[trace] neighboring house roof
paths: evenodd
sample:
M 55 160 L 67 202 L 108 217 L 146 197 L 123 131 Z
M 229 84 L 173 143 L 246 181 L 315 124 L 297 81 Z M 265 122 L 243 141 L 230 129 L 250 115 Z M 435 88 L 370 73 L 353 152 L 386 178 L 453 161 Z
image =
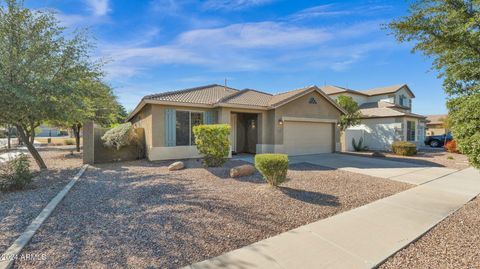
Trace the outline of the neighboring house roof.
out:
M 435 124 L 443 124 L 443 120 L 447 118 L 448 115 L 444 114 L 440 114 L 438 115 L 426 115 L 428 123 L 426 123 L 431 125 Z
M 387 94 L 394 93 L 403 88 L 404 88 L 410 93 L 412 97 L 416 97 L 406 84 L 398 84 L 400 85 L 395 85 L 382 87 L 378 88 L 374 88 L 366 90 L 354 90 L 342 87 L 329 85 L 321 87 L 322 91 L 323 91 L 329 95 L 334 95 L 344 93 L 350 93 L 365 96 L 373 96 Z
M 374 118 L 395 117 L 401 117 L 405 116 L 419 118 L 425 118 L 425 116 L 413 113 L 403 110 L 393 108 L 385 107 L 376 107 L 372 108 L 363 108 L 358 111 L 362 114 L 362 118 Z
M 416 97 L 406 84 L 398 84 L 400 85 L 395 85 L 382 87 L 365 90 L 361 91 L 361 92 L 370 96 L 382 95 L 385 94 L 394 93 L 403 88 L 404 88 L 413 96 L 411 97 Z
M 351 93 L 359 95 L 368 96 L 368 95 L 362 92 L 349 89 L 342 87 L 330 85 L 325 85 L 327 86 L 320 87 L 320 89 L 329 95 L 333 95 L 343 93 Z
M 239 90 L 215 84 L 157 94 L 145 96 L 142 100 L 127 118 L 129 120 L 140 111 L 141 108 L 147 103 L 165 103 L 169 104 L 180 103 L 188 104 L 194 106 L 212 107 L 231 106 L 243 106 L 247 108 L 268 109 L 273 109 L 283 105 L 309 93 L 316 91 L 324 97 L 324 98 L 344 114 L 346 112 L 336 102 L 316 86 L 310 86 L 278 94 L 274 95 L 256 90 L 249 89 Z

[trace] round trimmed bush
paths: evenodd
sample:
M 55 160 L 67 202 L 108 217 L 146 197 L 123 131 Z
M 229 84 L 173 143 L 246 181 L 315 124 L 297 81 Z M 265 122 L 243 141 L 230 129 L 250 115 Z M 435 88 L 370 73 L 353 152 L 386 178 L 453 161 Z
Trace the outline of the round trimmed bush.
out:
M 230 145 L 229 138 L 231 127 L 226 124 L 210 124 L 208 125 L 198 125 L 193 127 L 193 131 L 195 138 L 195 143 L 198 150 L 204 157 L 204 163 L 209 167 L 217 167 L 222 166 L 225 162 L 229 154 L 230 149 Z
M 413 142 L 401 141 L 395 141 L 392 145 L 392 149 L 393 153 L 397 155 L 408 156 L 412 156 L 417 154 L 417 149 L 416 144 L 412 143 Z
M 131 123 L 127 122 L 128 123 L 121 124 L 107 131 L 101 138 L 105 146 L 109 148 L 115 148 L 118 150 L 121 148 L 138 142 L 138 138 Z
M 284 154 L 256 154 L 255 157 L 255 166 L 259 172 L 263 175 L 264 179 L 272 186 L 277 186 L 285 181 L 288 169 L 288 155 Z

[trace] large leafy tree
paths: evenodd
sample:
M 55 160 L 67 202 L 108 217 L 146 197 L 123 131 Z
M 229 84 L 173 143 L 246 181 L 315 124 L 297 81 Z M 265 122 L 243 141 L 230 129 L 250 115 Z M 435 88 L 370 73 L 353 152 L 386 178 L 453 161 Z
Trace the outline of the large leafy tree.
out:
M 109 86 L 97 79 L 82 79 L 75 84 L 75 91 L 72 92 L 77 96 L 72 100 L 79 100 L 80 102 L 65 109 L 61 116 L 61 118 L 53 122 L 56 125 L 68 128 L 72 128 L 75 138 L 77 151 L 80 151 L 80 132 L 84 122 L 87 121 L 93 121 L 102 126 L 106 127 L 123 122 L 126 117 L 125 109 L 118 102 L 112 90 Z
M 339 105 L 346 111 L 346 114 L 341 116 L 339 124 L 342 131 L 344 131 L 349 127 L 354 126 L 360 124 L 361 120 L 361 113 L 359 112 L 359 108 L 358 103 L 354 101 L 352 97 L 348 96 L 340 95 L 336 100 Z
M 30 139 L 34 132 L 35 128 L 43 122 L 61 119 L 62 113 L 74 105 L 79 106 L 82 102 L 81 95 L 76 93 L 78 84 L 80 80 L 99 76 L 98 65 L 90 60 L 89 55 L 90 45 L 85 34 L 80 32 L 67 39 L 65 29 L 60 26 L 53 13 L 46 11 L 33 11 L 23 7 L 22 2 L 14 0 L 5 0 L 6 4 L 0 6 L 0 121 L 14 125 L 20 138 L 25 144 L 41 169 L 45 169 L 46 165 Z
M 439 76 L 444 80 L 443 85 L 445 92 L 450 96 L 447 105 L 449 112 L 449 122 L 451 130 L 461 151 L 467 154 L 472 165 L 480 168 L 480 111 L 479 107 L 480 101 L 480 2 L 476 0 L 417 0 L 410 6 L 409 15 L 392 21 L 389 25 L 399 42 L 414 43 L 413 52 L 420 52 L 433 59 L 433 68 L 439 72 Z

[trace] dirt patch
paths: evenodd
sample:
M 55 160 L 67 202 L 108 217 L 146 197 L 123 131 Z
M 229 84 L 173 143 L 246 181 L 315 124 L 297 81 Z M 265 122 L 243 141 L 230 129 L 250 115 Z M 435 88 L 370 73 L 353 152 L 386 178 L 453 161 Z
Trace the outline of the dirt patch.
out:
M 49 168 L 47 171 L 39 171 L 33 159 L 30 157 L 32 168 L 36 174 L 32 183 L 28 185 L 26 189 L 20 191 L 10 192 L 0 192 L 0 253 L 3 253 L 41 211 L 46 205 L 63 187 L 75 174 L 82 164 L 82 158 L 80 154 L 71 155 L 69 150 L 45 148 L 38 150 Z
M 27 246 L 25 253 L 46 255 L 46 261 L 21 261 L 14 266 L 22 268 L 94 267 L 98 268 L 125 267 L 134 268 L 175 268 L 216 256 L 314 221 L 319 220 L 410 188 L 412 185 L 306 164 L 291 165 L 288 175 L 289 180 L 279 188 L 269 187 L 259 174 L 235 179 L 229 178 L 229 168 L 245 162 L 231 160 L 222 168 L 204 168 L 199 161 L 192 160 L 186 162 L 187 169 L 169 172 L 167 166 L 172 162 L 159 162 L 153 163 L 144 161 L 99 165 L 89 169 Z
M 461 269 L 480 268 L 480 199 L 479 197 L 468 203 L 462 208 L 447 218 L 426 234 L 417 241 L 387 260 L 380 268 L 456 268 Z

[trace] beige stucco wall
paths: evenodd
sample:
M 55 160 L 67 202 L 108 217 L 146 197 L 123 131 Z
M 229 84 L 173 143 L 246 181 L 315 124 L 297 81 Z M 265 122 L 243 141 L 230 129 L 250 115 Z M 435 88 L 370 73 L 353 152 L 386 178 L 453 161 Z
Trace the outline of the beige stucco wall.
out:
M 153 136 L 152 131 L 153 131 L 152 126 L 152 106 L 147 104 L 131 121 L 134 127 L 138 128 L 142 128 L 144 129 L 145 137 L 145 149 L 148 156 L 149 149 L 152 147 Z
M 331 98 L 335 100 L 341 95 L 346 96 L 352 97 L 352 98 L 356 103 L 360 105 L 361 104 L 368 102 L 368 97 L 363 95 L 348 93 L 348 92 L 346 93 L 340 93 L 332 95 L 330 95 Z
M 426 131 L 427 135 L 442 135 L 446 133 L 446 131 L 442 124 L 428 124 L 427 127 Z

